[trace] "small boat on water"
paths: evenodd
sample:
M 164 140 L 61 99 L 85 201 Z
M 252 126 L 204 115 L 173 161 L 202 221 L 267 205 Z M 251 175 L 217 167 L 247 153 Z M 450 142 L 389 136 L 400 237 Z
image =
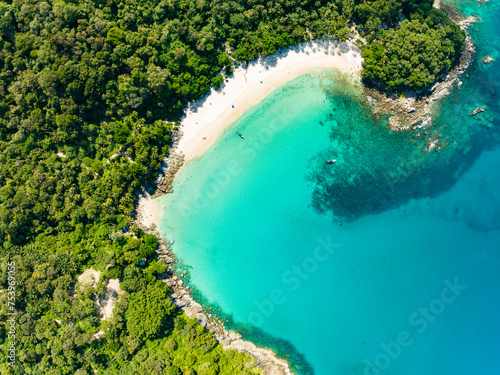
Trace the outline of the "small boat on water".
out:
M 336 162 L 336 159 L 329 159 L 331 160 L 327 160 L 326 163 L 328 164 L 332 164 Z
M 244 139 L 243 135 L 238 131 L 235 132 L 239 135 L 237 136 L 239 136 L 243 139 Z

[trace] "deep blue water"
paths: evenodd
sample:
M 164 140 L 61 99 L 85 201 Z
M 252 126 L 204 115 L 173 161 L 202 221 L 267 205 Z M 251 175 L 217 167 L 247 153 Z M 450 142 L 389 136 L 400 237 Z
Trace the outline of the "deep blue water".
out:
M 200 298 L 249 339 L 272 348 L 288 358 L 299 374 L 434 374 L 447 375 L 500 374 L 500 193 L 499 102 L 500 61 L 486 66 L 480 63 L 469 72 L 469 78 L 436 109 L 435 124 L 427 134 L 419 130 L 395 133 L 386 129 L 386 120 L 374 121 L 361 98 L 361 89 L 337 72 L 315 71 L 294 80 L 277 89 L 235 123 L 207 153 L 186 165 L 174 183 L 174 193 L 160 198 L 163 214 L 160 230 L 165 237 L 177 240 L 173 248 L 179 259 L 178 267 L 189 269 L 189 281 Z M 493 1 L 485 4 L 461 2 L 455 4 L 465 13 L 479 15 L 482 20 L 471 29 L 478 46 L 478 60 L 487 55 L 499 58 L 499 4 Z M 443 150 L 426 152 L 427 141 L 440 137 Z M 477 106 L 488 107 L 484 113 L 473 118 L 468 114 Z M 235 127 L 245 135 L 245 141 L 234 135 Z M 334 165 L 324 163 L 329 159 L 338 159 Z

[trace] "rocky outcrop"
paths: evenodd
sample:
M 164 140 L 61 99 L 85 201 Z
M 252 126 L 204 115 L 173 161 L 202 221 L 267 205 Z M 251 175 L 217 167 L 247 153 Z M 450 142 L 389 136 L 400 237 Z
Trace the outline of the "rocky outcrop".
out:
M 174 147 L 171 153 L 164 161 L 162 170 L 157 179 L 155 185 L 156 190 L 153 195 L 153 198 L 168 193 L 172 191 L 172 185 L 175 177 L 177 173 L 180 169 L 184 163 L 184 156 L 181 152 L 176 152 Z
M 485 57 L 481 60 L 483 64 L 489 64 L 495 61 L 493 57 L 489 56 L 487 56 Z
M 160 172 L 156 180 L 152 184 L 148 184 L 144 187 L 147 193 L 148 193 L 154 198 L 172 192 L 172 185 L 176 175 L 184 163 L 184 157 L 183 153 L 177 150 L 177 148 L 179 141 L 182 136 L 182 132 L 177 128 L 175 128 L 172 134 L 172 142 L 169 148 L 169 155 L 163 160 Z
M 481 113 L 485 111 L 487 109 L 483 107 L 478 107 L 476 108 L 472 111 L 471 116 L 475 116 L 479 113 Z

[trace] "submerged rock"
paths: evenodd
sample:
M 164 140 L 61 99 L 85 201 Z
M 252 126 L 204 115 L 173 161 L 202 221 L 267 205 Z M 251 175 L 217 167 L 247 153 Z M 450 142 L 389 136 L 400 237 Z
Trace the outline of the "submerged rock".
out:
M 471 116 L 474 116 L 485 111 L 487 109 L 483 107 L 478 107 L 476 108 L 475 108 L 473 112 L 472 111 Z
M 482 63 L 484 64 L 488 64 L 493 62 L 495 61 L 494 58 L 488 55 L 489 56 L 487 56 L 482 59 Z

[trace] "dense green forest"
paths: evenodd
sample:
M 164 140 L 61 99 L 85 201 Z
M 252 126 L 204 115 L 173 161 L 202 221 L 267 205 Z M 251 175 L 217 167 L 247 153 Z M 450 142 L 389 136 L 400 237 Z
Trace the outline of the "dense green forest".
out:
M 379 83 L 384 87 L 392 91 L 402 91 L 406 89 L 418 90 L 428 88 L 448 70 L 459 57 L 464 48 L 465 34 L 459 27 L 449 20 L 445 12 L 437 9 L 433 9 L 424 15 L 418 14 L 414 15 L 411 20 L 406 20 L 396 29 L 382 30 L 367 48 L 363 49 L 363 54 L 365 67 L 363 71 L 363 77 Z
M 165 267 L 154 258 L 157 239 L 132 226 L 135 194 L 144 183 L 155 179 L 186 102 L 202 97 L 211 87 L 218 87 L 232 71 L 233 58 L 241 61 L 272 53 L 281 47 L 319 37 L 348 39 L 352 20 L 369 43 L 364 52 L 366 60 L 365 77 L 393 89 L 428 86 L 454 61 L 463 43 L 462 33 L 442 13 L 431 10 L 429 1 L 407 0 L 345 1 L 304 0 L 298 1 L 137 0 L 61 1 L 20 0 L 0 2 L 0 297 L 0 320 L 6 323 L 13 313 L 16 317 L 16 365 L 10 368 L 6 354 L 0 357 L 0 373 L 9 374 L 102 374 L 244 374 L 257 372 L 246 365 L 249 358 L 233 351 L 223 351 L 212 335 L 172 307 L 165 284 L 156 279 Z M 123 291 L 111 320 L 99 321 L 93 300 L 104 293 L 107 280 L 119 277 Z M 97 288 L 77 284 L 77 276 L 90 267 L 103 271 Z M 8 352 L 10 325 L 0 325 L 0 342 L 4 354 Z M 402 12 L 411 20 L 398 26 L 398 17 Z M 130 226 L 127 235 L 119 231 Z

